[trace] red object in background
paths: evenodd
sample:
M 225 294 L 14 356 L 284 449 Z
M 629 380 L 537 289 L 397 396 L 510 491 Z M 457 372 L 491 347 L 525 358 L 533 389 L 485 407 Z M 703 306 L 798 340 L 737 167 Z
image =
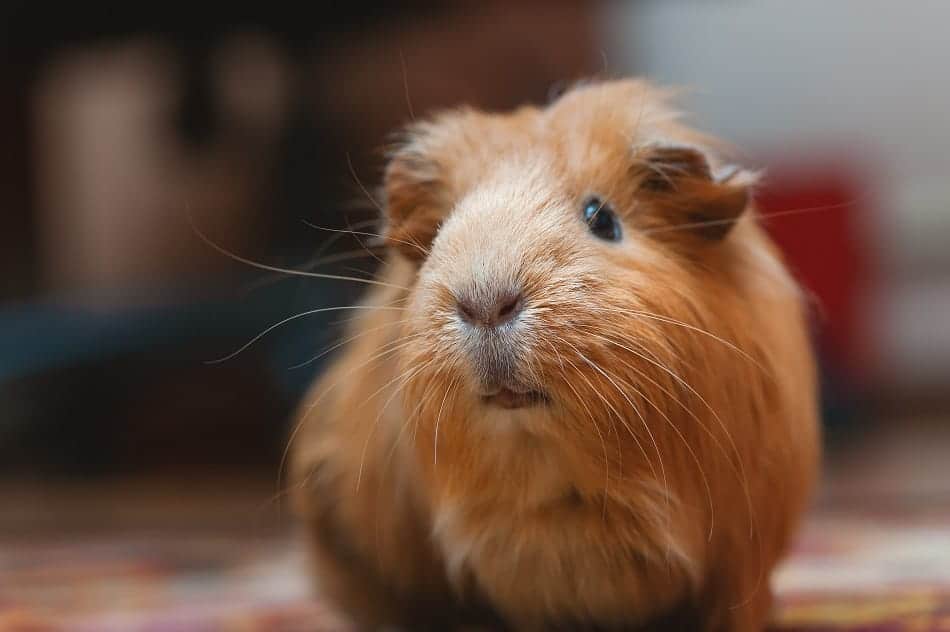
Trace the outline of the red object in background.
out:
M 768 168 L 764 182 L 756 197 L 763 224 L 783 251 L 794 275 L 813 295 L 823 359 L 858 385 L 868 377 L 874 354 L 865 302 L 866 292 L 871 282 L 872 266 L 867 239 L 871 232 L 868 227 L 874 216 L 871 210 L 870 181 L 860 174 L 865 173 L 855 161 L 839 160 L 840 156 L 815 160 L 803 155 L 801 160 L 791 161 L 786 159 Z

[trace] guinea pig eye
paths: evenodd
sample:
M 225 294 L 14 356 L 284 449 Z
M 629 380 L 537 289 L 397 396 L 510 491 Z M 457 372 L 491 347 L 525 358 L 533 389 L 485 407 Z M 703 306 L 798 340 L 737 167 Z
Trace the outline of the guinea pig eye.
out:
M 608 241 L 618 241 L 621 237 L 621 232 L 620 223 L 615 213 L 608 205 L 597 198 L 591 198 L 584 203 L 583 212 L 583 217 L 588 226 L 590 232 L 599 238 Z

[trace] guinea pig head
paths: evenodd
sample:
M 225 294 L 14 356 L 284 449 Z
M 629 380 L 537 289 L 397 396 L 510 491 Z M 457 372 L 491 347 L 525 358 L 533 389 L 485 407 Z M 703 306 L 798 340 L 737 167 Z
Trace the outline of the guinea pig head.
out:
M 625 81 L 580 86 L 545 108 L 526 107 L 500 116 L 468 110 L 453 111 L 412 126 L 388 165 L 385 180 L 388 244 L 418 266 L 406 303 L 405 334 L 400 350 L 406 412 L 417 427 L 430 426 L 428 435 L 510 426 L 531 434 L 568 437 L 582 452 L 586 446 L 600 454 L 604 433 L 625 434 L 639 445 L 649 445 L 650 425 L 643 418 L 669 411 L 663 391 L 678 392 L 674 367 L 690 354 L 680 323 L 701 327 L 694 280 L 701 272 L 719 266 L 730 245 L 730 230 L 748 206 L 750 174 L 718 163 L 708 140 L 679 123 L 662 93 L 642 82 Z

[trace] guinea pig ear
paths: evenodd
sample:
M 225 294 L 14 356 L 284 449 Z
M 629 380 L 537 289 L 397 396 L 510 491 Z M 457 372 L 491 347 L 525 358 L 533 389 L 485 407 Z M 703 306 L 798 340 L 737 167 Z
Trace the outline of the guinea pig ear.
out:
M 396 249 L 410 259 L 420 261 L 425 259 L 445 213 L 443 181 L 438 163 L 410 142 L 392 153 L 385 171 L 383 187 L 384 191 L 386 222 L 384 234 L 387 244 Z
M 661 225 L 653 228 L 650 232 L 676 232 L 693 234 L 709 241 L 717 241 L 724 238 L 749 204 L 751 187 L 757 178 L 754 174 L 733 165 L 712 169 L 704 152 L 694 146 L 663 143 L 655 143 L 643 149 L 639 165 L 644 171 L 641 189 L 660 215 Z

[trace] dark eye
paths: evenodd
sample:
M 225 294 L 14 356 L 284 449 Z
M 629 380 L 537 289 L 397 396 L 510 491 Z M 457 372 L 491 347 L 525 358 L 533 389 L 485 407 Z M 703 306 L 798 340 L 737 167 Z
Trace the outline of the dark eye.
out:
M 597 198 L 591 198 L 584 204 L 583 211 L 583 215 L 584 219 L 588 225 L 590 232 L 601 239 L 609 241 L 618 241 L 621 237 L 621 232 L 620 223 L 614 212 L 608 205 Z

